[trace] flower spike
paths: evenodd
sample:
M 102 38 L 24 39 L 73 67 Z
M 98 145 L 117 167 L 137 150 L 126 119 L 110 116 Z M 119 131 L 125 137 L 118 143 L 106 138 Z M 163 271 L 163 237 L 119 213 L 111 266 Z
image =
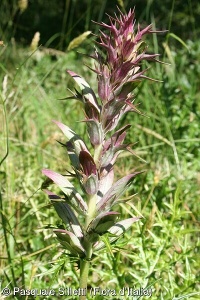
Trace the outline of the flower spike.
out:
M 154 32 L 151 24 L 141 30 L 140 25 L 136 26 L 135 15 L 135 10 L 131 8 L 126 15 L 119 10 L 118 14 L 113 17 L 109 16 L 109 24 L 103 23 L 97 23 L 101 28 L 93 55 L 87 55 L 94 60 L 94 67 L 89 69 L 94 72 L 97 79 L 97 86 L 93 90 L 83 78 L 73 71 L 67 70 L 68 74 L 72 77 L 78 86 L 67 100 L 76 99 L 82 103 L 85 117 L 83 121 L 86 125 L 90 145 L 86 145 L 82 138 L 66 125 L 58 121 L 53 121 L 65 135 L 66 143 L 59 143 L 66 148 L 72 168 L 73 176 L 77 181 L 73 184 L 64 176 L 48 169 L 43 169 L 43 174 L 59 187 L 62 195 L 57 195 L 50 191 L 46 191 L 49 198 L 63 224 L 64 229 L 55 229 L 54 232 L 61 244 L 73 255 L 83 260 L 82 267 L 91 260 L 93 252 L 103 248 L 107 238 L 109 243 L 115 242 L 135 222 L 141 217 L 135 217 L 124 220 L 118 220 L 120 214 L 112 210 L 116 205 L 120 203 L 120 199 L 124 192 L 132 185 L 134 180 L 141 172 L 135 172 L 116 180 L 114 166 L 120 153 L 125 150 L 135 155 L 131 147 L 134 143 L 126 143 L 127 131 L 131 128 L 130 124 L 119 127 L 120 120 L 125 114 L 132 112 L 142 115 L 138 108 L 138 104 L 134 104 L 135 98 L 134 91 L 143 80 L 154 80 L 146 75 L 148 69 L 141 67 L 144 61 L 160 62 L 157 53 L 146 53 L 147 47 L 144 41 L 145 36 Z M 81 270 L 79 274 L 84 274 L 85 270 Z

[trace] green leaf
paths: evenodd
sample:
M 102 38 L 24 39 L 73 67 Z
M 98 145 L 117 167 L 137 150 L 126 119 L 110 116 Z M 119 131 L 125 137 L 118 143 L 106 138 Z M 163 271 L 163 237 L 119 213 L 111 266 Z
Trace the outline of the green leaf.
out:
M 112 250 L 112 248 L 110 244 L 109 238 L 105 235 L 101 237 L 102 240 L 105 245 L 108 252 L 109 253 L 110 253 L 113 258 L 114 256 Z
M 180 43 L 189 51 L 190 51 L 188 47 L 184 41 L 179 37 L 175 34 L 173 33 L 169 33 L 167 36 L 167 37 L 171 37 L 175 39 Z

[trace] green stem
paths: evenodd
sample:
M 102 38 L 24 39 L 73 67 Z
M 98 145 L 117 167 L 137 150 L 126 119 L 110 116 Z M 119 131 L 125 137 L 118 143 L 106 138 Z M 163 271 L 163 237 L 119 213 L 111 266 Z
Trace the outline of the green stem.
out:
M 90 263 L 90 260 L 92 256 L 92 243 L 91 243 L 87 241 L 86 252 L 86 258 L 80 260 L 80 295 L 79 299 L 82 300 L 86 300 L 87 294 L 87 286 Z
M 86 225 L 85 223 L 86 230 L 87 228 L 90 223 L 94 218 L 96 213 L 96 201 L 97 195 L 95 194 L 96 195 L 92 195 L 89 200 L 88 205 L 88 212 L 86 220 Z
M 79 300 L 86 300 L 87 294 L 87 287 L 88 277 L 90 265 L 90 260 L 92 256 L 92 243 L 87 240 L 84 241 L 86 253 L 86 258 L 84 259 L 80 259 L 80 294 Z M 96 194 L 91 196 L 88 202 L 88 210 L 87 217 L 85 223 L 85 230 L 87 230 L 87 228 L 91 221 L 95 218 L 96 212 L 96 204 L 97 196 Z M 102 145 L 98 145 L 95 149 L 94 156 L 94 160 L 98 170 L 99 167 L 99 163 L 102 150 Z
M 80 264 L 80 294 L 81 294 L 79 298 L 81 300 L 86 300 L 87 294 L 87 286 L 89 270 L 90 262 L 89 260 L 81 259 Z
M 90 260 L 92 256 L 92 244 L 90 241 L 86 240 L 84 242 L 84 247 L 86 251 L 86 256 L 84 259 L 80 259 L 80 286 L 79 284 L 81 294 L 79 298 L 81 300 L 86 300 L 87 291 L 88 273 L 89 275 Z M 86 231 L 88 226 L 95 216 L 96 210 L 96 195 L 92 195 L 89 200 L 88 205 L 88 212 L 85 224 L 85 229 Z

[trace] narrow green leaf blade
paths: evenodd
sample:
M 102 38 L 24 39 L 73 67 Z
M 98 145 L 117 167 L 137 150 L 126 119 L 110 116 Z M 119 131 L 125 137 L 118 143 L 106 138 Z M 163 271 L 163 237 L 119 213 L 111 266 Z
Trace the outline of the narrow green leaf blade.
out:
M 114 257 L 112 250 L 112 248 L 110 244 L 110 242 L 107 236 L 105 235 L 101 237 L 102 240 L 105 245 L 108 252 L 108 254 L 109 252 L 111 256 Z

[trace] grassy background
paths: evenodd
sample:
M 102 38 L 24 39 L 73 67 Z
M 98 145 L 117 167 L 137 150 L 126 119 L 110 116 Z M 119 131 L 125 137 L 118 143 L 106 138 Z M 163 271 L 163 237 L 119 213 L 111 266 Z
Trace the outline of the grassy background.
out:
M 170 34 L 154 36 L 153 40 L 149 40 L 149 50 L 161 53 L 161 59 L 171 65 L 152 65 L 148 75 L 163 81 L 159 83 L 146 82 L 141 85 L 137 97 L 137 103 L 141 103 L 140 108 L 148 117 L 131 114 L 121 121 L 133 124 L 126 141 L 136 143 L 134 150 L 141 159 L 123 154 L 115 167 L 117 178 L 135 170 L 147 170 L 144 174 L 137 177 L 134 185 L 125 196 L 138 193 L 127 205 L 120 205 L 121 219 L 135 215 L 143 215 L 143 219 L 132 227 L 117 243 L 112 252 L 102 251 L 97 253 L 92 263 L 89 287 L 112 288 L 118 290 L 126 286 L 134 288 L 150 287 L 154 290 L 151 299 L 199 299 L 199 250 L 199 197 L 200 173 L 199 134 L 200 106 L 199 102 L 200 52 L 200 45 L 197 37 L 199 32 L 197 15 L 200 8 L 195 1 L 188 1 L 186 5 L 178 1 L 168 1 L 164 4 L 158 1 L 123 1 L 126 8 L 136 6 L 136 16 L 144 26 L 151 21 L 155 27 L 170 29 Z M 84 65 L 93 63 L 76 52 L 93 52 L 93 37 L 89 37 L 77 50 L 66 51 L 68 44 L 75 37 L 88 29 L 97 32 L 98 28 L 91 24 L 90 19 L 101 21 L 105 11 L 112 15 L 120 1 L 95 1 L 94 10 L 92 1 L 82 1 L 81 7 L 77 1 L 61 1 L 59 5 L 53 0 L 47 15 L 45 1 L 31 1 L 24 12 L 20 12 L 17 1 L 13 1 L 13 5 L 8 5 L 8 1 L 1 1 L 4 12 L 2 19 L 1 33 L 5 46 L 0 48 L 0 100 L 0 152 L 1 158 L 0 180 L 1 184 L 0 203 L 1 220 L 0 225 L 0 278 L 2 287 L 9 286 L 12 290 L 14 286 L 36 289 L 66 287 L 78 288 L 78 268 L 76 262 L 70 263 L 70 258 L 58 244 L 51 231 L 45 227 L 61 223 L 40 188 L 45 178 L 41 175 L 41 168 L 47 168 L 62 172 L 69 167 L 67 156 L 56 141 L 64 138 L 50 120 L 54 119 L 63 121 L 87 140 L 84 124 L 77 122 L 84 118 L 80 105 L 74 101 L 58 101 L 67 96 L 67 87 L 73 88 L 73 83 L 66 73 L 66 69 L 71 69 L 84 77 L 96 89 L 95 77 Z M 41 33 L 42 46 L 34 52 L 30 48 L 31 39 L 38 29 Z M 95 296 L 95 299 L 120 299 L 117 297 Z M 23 297 L 19 296 L 15 299 L 34 299 L 30 296 Z M 35 21 L 39 16 L 39 21 L 29 22 L 31 16 Z M 60 24 L 55 19 L 59 14 Z M 52 30 L 48 29 L 47 24 L 51 24 Z M 121 299 L 133 299 L 127 296 Z M 55 299 L 51 296 L 44 299 Z M 49 54 L 49 47 L 53 48 Z

